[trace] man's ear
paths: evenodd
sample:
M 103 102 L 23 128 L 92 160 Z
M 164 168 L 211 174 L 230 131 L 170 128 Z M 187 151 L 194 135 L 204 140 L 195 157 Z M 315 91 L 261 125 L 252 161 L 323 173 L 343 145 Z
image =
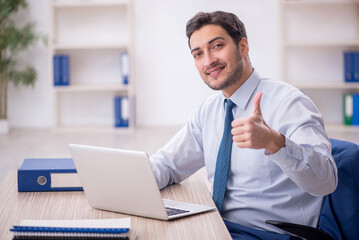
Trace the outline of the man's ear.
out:
M 238 49 L 239 49 L 242 56 L 243 57 L 247 57 L 249 53 L 249 47 L 247 38 L 243 37 L 242 38 L 239 42 L 238 45 Z

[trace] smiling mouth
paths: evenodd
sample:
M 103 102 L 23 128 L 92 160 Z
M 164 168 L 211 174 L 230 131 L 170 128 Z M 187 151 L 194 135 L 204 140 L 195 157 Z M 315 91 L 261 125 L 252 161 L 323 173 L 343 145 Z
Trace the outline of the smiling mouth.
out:
M 214 77 L 218 76 L 221 71 L 225 68 L 225 66 L 221 66 L 219 67 L 213 68 L 207 71 L 206 70 L 206 74 L 210 76 L 210 77 Z

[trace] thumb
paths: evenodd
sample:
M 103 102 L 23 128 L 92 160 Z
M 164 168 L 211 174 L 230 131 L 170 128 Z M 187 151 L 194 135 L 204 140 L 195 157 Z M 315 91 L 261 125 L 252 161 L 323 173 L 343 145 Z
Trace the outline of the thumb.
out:
M 259 92 L 255 95 L 254 100 L 254 107 L 253 111 L 254 115 L 256 113 L 261 114 L 260 101 L 261 101 L 262 93 L 263 92 Z

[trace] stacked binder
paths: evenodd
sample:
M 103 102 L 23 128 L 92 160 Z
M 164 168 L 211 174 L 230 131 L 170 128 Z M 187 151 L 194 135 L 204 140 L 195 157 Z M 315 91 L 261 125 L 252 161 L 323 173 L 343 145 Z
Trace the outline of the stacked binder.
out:
M 129 127 L 129 100 L 127 96 L 117 96 L 114 98 L 114 102 L 115 110 L 114 108 L 115 114 L 115 127 Z
M 53 62 L 54 86 L 68 86 L 70 83 L 69 62 L 69 55 L 54 55 L 53 58 Z
M 21 166 L 18 170 L 17 176 L 18 178 L 18 191 L 21 192 L 44 191 L 83 191 L 82 185 L 79 178 L 72 158 L 29 158 L 24 160 Z
M 354 94 L 351 94 L 347 93 L 343 95 L 343 120 L 345 125 L 353 125 L 358 126 L 359 124 L 359 95 L 358 93 Z
M 80 220 L 24 220 L 18 225 L 9 230 L 13 232 L 13 239 L 79 239 L 134 239 L 135 237 L 133 231 L 130 231 L 130 218 L 124 218 L 120 219 L 102 219 Z

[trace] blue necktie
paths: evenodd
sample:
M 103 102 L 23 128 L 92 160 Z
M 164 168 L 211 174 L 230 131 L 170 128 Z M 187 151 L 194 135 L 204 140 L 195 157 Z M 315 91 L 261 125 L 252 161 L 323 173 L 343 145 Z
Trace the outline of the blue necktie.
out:
M 224 198 L 227 184 L 227 180 L 230 162 L 231 157 L 232 139 L 231 128 L 232 130 L 231 124 L 233 120 L 233 115 L 232 110 L 235 105 L 229 98 L 226 102 L 226 114 L 225 119 L 223 136 L 220 145 L 218 153 L 217 158 L 215 173 L 213 187 L 213 199 L 216 205 L 219 212 L 221 212 Z

